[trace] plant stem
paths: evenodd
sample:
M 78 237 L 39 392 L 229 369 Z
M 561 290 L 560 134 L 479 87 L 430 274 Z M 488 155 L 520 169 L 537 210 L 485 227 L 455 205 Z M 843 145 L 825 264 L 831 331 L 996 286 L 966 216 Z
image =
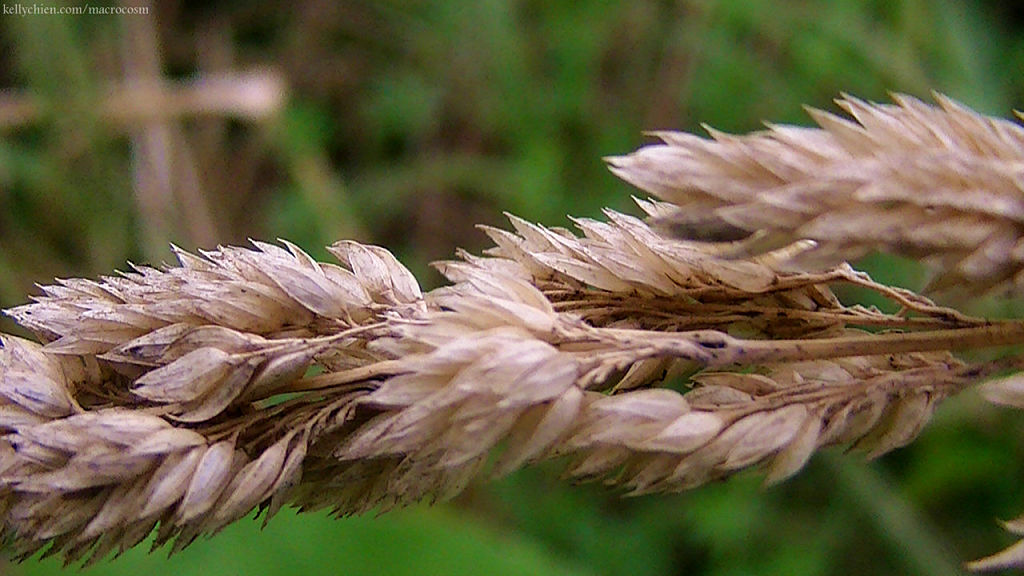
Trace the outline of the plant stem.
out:
M 401 360 L 387 360 L 364 366 L 342 371 L 326 373 L 292 382 L 289 386 L 275 391 L 275 393 L 291 393 L 325 389 L 358 382 L 396 375 L 406 371 Z
M 870 334 L 843 337 L 789 340 L 750 340 L 738 339 L 717 331 L 697 331 L 681 333 L 664 333 L 624 329 L 602 329 L 598 331 L 598 340 L 609 338 L 619 346 L 632 348 L 647 357 L 674 357 L 689 358 L 709 366 L 809 361 L 845 357 L 967 349 L 1024 344 L 1024 322 L 997 322 L 979 327 L 947 329 L 923 332 L 909 332 Z

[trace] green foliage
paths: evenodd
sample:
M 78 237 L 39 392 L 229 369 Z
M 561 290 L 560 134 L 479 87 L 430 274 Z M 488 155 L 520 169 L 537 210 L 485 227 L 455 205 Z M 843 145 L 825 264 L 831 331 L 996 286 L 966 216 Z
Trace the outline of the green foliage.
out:
M 215 538 L 197 543 L 186 553 L 167 558 L 161 553 L 148 555 L 144 546 L 131 550 L 117 560 L 103 562 L 78 573 L 84 576 L 100 575 L 175 574 L 179 576 L 196 576 L 214 574 L 241 574 L 280 575 L 338 573 L 351 576 L 387 574 L 397 576 L 430 573 L 471 576 L 485 572 L 494 575 L 585 575 L 594 573 L 552 556 L 537 542 L 504 534 L 480 521 L 440 508 L 396 512 L 384 518 L 367 517 L 336 520 L 322 514 L 296 515 L 290 512 L 283 513 L 261 531 L 259 522 L 236 523 Z M 40 562 L 30 561 L 11 569 L 25 576 L 40 576 L 60 571 L 59 560 L 48 559 Z
M 342 3 L 320 14 L 315 3 L 221 3 L 213 7 L 159 6 L 149 17 L 160 35 L 164 72 L 177 79 L 208 71 L 226 50 L 233 66 L 270 63 L 284 70 L 291 96 L 277 116 L 258 124 L 203 117 L 181 122 L 221 242 L 284 236 L 311 250 L 344 236 L 391 247 L 429 285 L 428 261 L 449 257 L 457 245 L 476 251 L 487 244 L 473 224 L 500 224 L 503 209 L 551 225 L 563 225 L 565 215 L 596 216 L 603 206 L 630 211 L 629 188 L 608 174 L 599 158 L 635 149 L 645 129 L 694 129 L 702 122 L 730 131 L 755 129 L 761 121 L 805 122 L 802 103 L 825 108 L 840 91 L 883 100 L 888 89 L 923 96 L 936 89 L 985 112 L 1003 114 L 1024 97 L 1024 34 L 1011 2 L 804 0 L 793 2 L 722 0 L 604 2 L 482 1 Z M 988 517 L 1013 514 L 1020 500 L 1020 420 L 965 399 L 950 404 L 917 444 L 872 466 L 820 459 L 798 478 L 766 492 L 746 478 L 683 495 L 623 499 L 598 487 L 566 487 L 553 469 L 527 471 L 491 485 L 477 487 L 452 506 L 341 520 L 283 514 L 260 533 L 257 523 L 242 523 L 170 560 L 136 551 L 86 573 L 265 574 L 336 572 L 350 574 L 716 574 L 950 573 L 946 556 L 928 560 L 929 550 L 951 549 L 956 557 L 976 557 L 1004 537 Z M 100 93 L 120 77 L 122 22 L 113 17 L 3 16 L 0 83 L 37 99 L 42 111 L 37 121 L 0 131 L 0 306 L 21 304 L 34 284 L 59 276 L 103 274 L 127 260 L 158 261 L 168 257 L 167 242 L 193 248 L 203 240 L 174 218 L 141 219 L 132 180 L 131 129 L 113 129 L 97 113 Z M 921 269 L 881 256 L 866 263 L 884 281 L 920 286 Z M 7 574 L 50 574 L 59 570 L 53 561 L 2 568 Z

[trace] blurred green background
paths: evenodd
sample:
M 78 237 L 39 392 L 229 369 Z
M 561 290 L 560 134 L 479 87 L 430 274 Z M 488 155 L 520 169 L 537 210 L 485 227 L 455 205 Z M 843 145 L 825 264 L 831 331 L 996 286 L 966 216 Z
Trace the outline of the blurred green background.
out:
M 11 15 L 6 0 L 0 20 L 0 307 L 13 307 L 54 276 L 96 276 L 133 262 L 159 263 L 170 258 L 169 242 L 191 249 L 256 238 L 286 237 L 326 259 L 322 246 L 342 237 L 380 244 L 392 249 L 430 288 L 441 280 L 426 264 L 451 256 L 458 245 L 478 252 L 487 242 L 473 224 L 503 225 L 502 210 L 551 225 L 566 225 L 566 215 L 599 216 L 602 206 L 631 211 L 630 188 L 607 173 L 600 157 L 628 152 L 645 142 L 644 129 L 698 129 L 701 122 L 729 131 L 756 130 L 763 121 L 807 123 L 802 104 L 830 109 L 839 92 L 882 101 L 890 90 L 922 96 L 938 90 L 985 112 L 1004 116 L 1024 102 L 1024 10 L 1015 1 L 825 0 L 554 1 L 526 0 L 219 2 L 129 0 L 120 6 L 146 7 L 143 15 Z M 173 558 L 138 550 L 81 574 L 627 574 L 634 576 L 681 574 L 956 574 L 961 560 L 995 551 L 1012 540 L 992 521 L 1024 510 L 1022 419 L 967 395 L 946 404 L 917 444 L 872 464 L 835 452 L 817 456 L 801 476 L 769 491 L 750 475 L 681 495 L 627 499 L 598 486 L 567 486 L 553 464 L 473 486 L 453 503 L 343 521 L 284 513 L 261 532 L 259 523 L 245 521 Z M 920 267 L 876 256 L 863 264 L 880 280 L 920 287 Z M 0 564 L 1 574 L 41 575 L 60 572 L 59 562 Z M 986 309 L 1008 315 L 1014 307 L 1003 303 Z M 5 318 L 0 330 L 19 330 Z

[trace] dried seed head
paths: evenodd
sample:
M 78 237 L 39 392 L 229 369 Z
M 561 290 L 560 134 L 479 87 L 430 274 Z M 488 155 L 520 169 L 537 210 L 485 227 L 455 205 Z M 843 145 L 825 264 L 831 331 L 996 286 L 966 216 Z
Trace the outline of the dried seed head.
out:
M 796 263 L 851 260 L 877 248 L 932 262 L 936 269 L 934 289 L 965 289 L 976 292 L 1024 284 L 1019 258 L 1024 207 L 1019 169 L 1024 155 L 1024 128 L 1015 123 L 981 115 L 947 98 L 936 95 L 938 106 L 931 106 L 911 97 L 896 95 L 896 105 L 872 104 L 848 96 L 836 101 L 854 120 L 811 109 L 810 114 L 821 128 L 770 125 L 766 131 L 736 137 L 710 130 L 710 139 L 674 132 L 657 133 L 664 143 L 642 148 L 631 155 L 607 159 L 614 174 L 679 208 L 658 219 L 667 229 L 687 239 L 722 242 L 739 241 L 748 255 L 808 238 L 817 244 Z
M 32 303 L 6 311 L 19 323 L 37 333 L 51 351 L 78 355 L 101 354 L 173 324 L 192 326 L 213 325 L 262 336 L 314 336 L 380 320 L 386 313 L 411 314 L 424 310 L 419 291 L 410 273 L 382 250 L 352 243 L 333 245 L 332 250 L 362 275 L 330 263 L 318 263 L 297 247 L 286 242 L 287 249 L 254 240 L 255 249 L 224 247 L 203 254 L 204 259 L 176 249 L 180 266 L 160 270 L 136 266 L 133 271 L 97 282 L 77 279 L 59 280 L 57 285 L 41 287 L 45 294 Z
M 185 546 L 201 533 L 212 533 L 246 514 L 250 509 L 296 483 L 309 437 L 304 427 L 294 428 L 252 456 L 240 449 L 234 439 L 212 441 L 199 432 L 177 427 L 162 418 L 122 408 L 82 413 L 23 428 L 3 438 L 6 469 L 0 477 L 0 494 L 11 512 L 4 524 L 4 533 L 13 536 L 19 554 L 25 556 L 50 543 L 51 553 L 61 552 L 69 562 L 89 557 L 91 563 L 113 550 L 125 550 L 142 540 L 161 521 L 158 545 L 177 537 L 176 549 Z
M 497 465 L 497 473 L 506 472 L 546 451 L 571 425 L 583 394 L 576 386 L 578 366 L 572 357 L 518 329 L 510 327 L 486 330 L 453 339 L 428 353 L 405 357 L 406 373 L 387 380 L 379 388 L 360 401 L 360 406 L 380 412 L 353 433 L 334 453 L 342 461 L 381 460 L 395 459 L 417 463 L 411 467 L 388 468 L 389 473 L 399 475 L 388 480 L 388 487 L 394 482 L 402 491 L 389 488 L 378 490 L 377 501 L 406 502 L 406 491 L 413 495 L 440 494 L 413 475 L 427 473 L 427 478 L 460 478 L 478 469 L 485 456 L 502 440 L 508 438 L 504 459 Z
M 685 395 L 669 390 L 641 390 L 610 396 L 589 392 L 571 433 L 554 451 L 577 457 L 567 473 L 579 479 L 598 479 L 627 488 L 633 493 L 687 489 L 745 468 L 761 464 L 768 469 L 767 483 L 779 482 L 798 471 L 819 447 L 836 443 L 854 443 L 873 457 L 903 445 L 917 434 L 934 409 L 937 400 L 976 379 L 976 375 L 944 354 L 898 358 L 872 357 L 868 364 L 824 361 L 777 365 L 765 374 L 707 373 L 698 378 L 699 387 Z M 905 369 L 892 370 L 893 362 L 906 364 Z M 857 417 L 866 412 L 873 415 L 866 421 Z
M 454 496 L 492 460 L 492 474 L 502 475 L 532 461 L 568 455 L 570 477 L 602 480 L 635 493 L 684 490 L 753 467 L 765 468 L 769 484 L 793 475 L 822 446 L 842 443 L 874 457 L 912 441 L 944 398 L 991 375 L 1024 369 L 1022 356 L 966 365 L 951 357 L 949 349 L 1020 343 L 1024 324 L 971 318 L 905 290 L 878 284 L 844 264 L 821 271 L 791 269 L 792 263 L 830 262 L 879 247 L 929 257 L 942 269 L 937 283 L 966 281 L 979 290 L 1018 277 L 1017 231 L 1022 223 L 1016 169 L 1024 131 L 941 100 L 939 109 L 900 96 L 897 106 L 875 106 L 848 98 L 841 102 L 856 123 L 813 111 L 821 129 L 777 127 L 750 136 L 662 134 L 665 143 L 611 161 L 614 171 L 670 202 L 639 201 L 642 210 L 690 239 L 669 238 L 639 219 L 609 211 L 606 221 L 575 219 L 578 233 L 510 218 L 514 232 L 486 229 L 496 245 L 484 258 L 461 253 L 461 261 L 438 264 L 453 284 L 423 295 L 411 274 L 386 250 L 344 241 L 327 248 L 343 265 L 318 262 L 292 244 L 225 247 L 197 256 L 177 250 L 180 267 L 143 268 L 97 281 L 70 279 L 43 288 L 44 295 L 8 313 L 38 334 L 44 346 L 0 335 L 0 509 L 5 510 L 0 535 L 10 535 L 23 557 L 46 546 L 70 560 L 95 560 L 137 544 L 156 528 L 156 546 L 172 543 L 172 552 L 260 507 L 270 517 L 285 504 L 349 514 Z M 898 305 L 897 315 L 840 303 L 829 287 L 837 281 L 865 287 Z M 1012 376 L 983 390 L 995 402 L 1024 407 L 1019 382 Z M 975 565 L 983 569 L 1019 562 L 1019 547 Z M 667 380 L 678 390 L 654 388 Z

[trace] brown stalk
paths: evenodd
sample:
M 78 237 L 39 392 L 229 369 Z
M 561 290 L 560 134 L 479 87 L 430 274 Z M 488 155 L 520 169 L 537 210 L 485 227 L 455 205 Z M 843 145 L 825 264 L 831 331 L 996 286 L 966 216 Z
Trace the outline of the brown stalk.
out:
M 366 381 L 371 381 L 402 374 L 409 370 L 401 360 L 390 360 L 344 371 L 321 374 L 304 378 L 297 380 L 286 386 L 279 389 L 277 393 L 290 393 L 329 389 L 349 384 Z
M 1024 344 L 1024 322 L 1007 321 L 979 327 L 955 328 L 922 332 L 901 332 L 800 340 L 742 340 L 717 331 L 699 331 L 687 333 L 660 333 L 623 329 L 603 329 L 597 340 L 609 339 L 624 346 L 651 350 L 651 355 L 692 355 L 695 346 L 706 365 L 715 367 L 780 362 L 796 362 L 847 357 L 970 349 Z

